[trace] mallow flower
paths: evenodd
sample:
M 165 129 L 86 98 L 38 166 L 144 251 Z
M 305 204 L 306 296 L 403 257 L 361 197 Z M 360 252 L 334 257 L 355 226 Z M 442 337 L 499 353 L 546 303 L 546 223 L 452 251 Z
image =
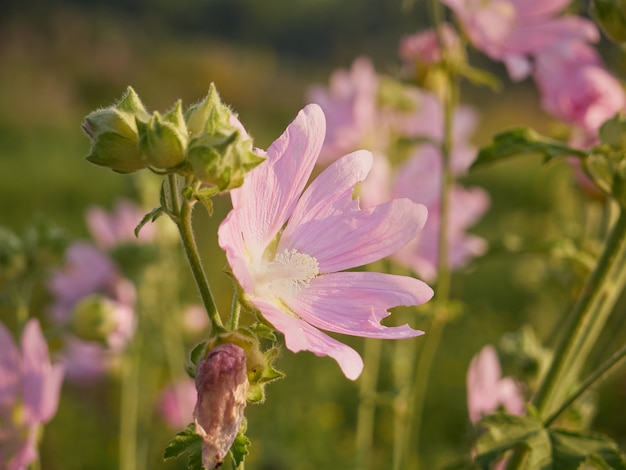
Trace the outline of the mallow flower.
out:
M 503 406 L 506 411 L 514 415 L 522 415 L 525 411 L 525 405 L 521 390 L 512 377 L 502 377 L 500 365 L 494 346 L 487 345 L 472 359 L 467 374 L 467 399 L 470 421 L 474 424 L 478 422 L 482 416 L 496 411 L 498 407 Z
M 48 347 L 37 320 L 32 318 L 25 326 L 21 339 L 21 350 L 16 344 L 7 328 L 0 322 L 0 468 L 7 470 L 22 470 L 37 459 L 38 440 L 41 426 L 50 421 L 56 413 L 64 374 L 64 367 L 58 364 L 52 365 L 49 356 Z
M 418 234 L 427 219 L 426 207 L 406 199 L 398 199 L 365 209 L 360 208 L 358 199 L 352 197 L 355 184 L 365 179 L 372 165 L 372 154 L 366 151 L 355 151 L 333 162 L 305 189 L 306 185 L 324 142 L 326 124 L 324 114 L 318 105 L 310 104 L 303 109 L 282 135 L 267 149 L 267 160 L 249 173 L 241 187 L 231 191 L 233 208 L 219 228 L 219 244 L 225 251 L 234 276 L 240 284 L 245 300 L 284 335 L 287 348 L 294 352 L 308 350 L 319 356 L 329 356 L 336 360 L 347 378 L 355 380 L 362 371 L 363 361 L 356 351 L 321 331 L 376 338 L 410 338 L 424 333 L 406 325 L 391 327 L 382 326 L 380 321 L 389 314 L 388 309 L 400 305 L 418 305 L 430 300 L 434 291 L 423 282 L 410 277 L 371 272 L 342 272 L 386 257 L 404 246 Z

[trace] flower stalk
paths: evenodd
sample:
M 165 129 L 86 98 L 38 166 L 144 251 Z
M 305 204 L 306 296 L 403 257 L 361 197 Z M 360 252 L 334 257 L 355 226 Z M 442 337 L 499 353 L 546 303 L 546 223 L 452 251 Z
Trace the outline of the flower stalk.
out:
M 450 295 L 451 281 L 451 272 L 448 260 L 449 256 L 448 232 L 450 208 L 450 194 L 455 181 L 450 166 L 452 146 L 452 129 L 454 109 L 458 101 L 458 82 L 448 68 L 446 84 L 442 98 L 444 111 L 443 122 L 443 136 L 441 144 L 442 166 L 442 180 L 440 202 L 440 225 L 438 255 L 437 287 L 435 297 L 437 312 L 433 315 L 416 364 L 410 396 L 412 398 L 409 405 L 408 416 L 412 423 L 412 428 L 405 435 L 402 445 L 402 458 L 394 464 L 394 468 L 400 469 L 407 459 L 411 441 L 419 448 L 420 430 L 426 394 L 432 366 L 443 332 L 447 318 L 445 307 Z M 446 46 L 441 34 L 441 26 L 443 22 L 443 16 L 442 5 L 437 1 L 430 1 L 429 8 L 444 60 L 447 54 Z
M 169 193 L 170 199 L 177 218 L 173 219 L 177 225 L 185 253 L 204 306 L 211 321 L 213 331 L 223 329 L 223 324 L 206 275 L 201 261 L 193 233 L 191 217 L 194 202 L 184 197 L 181 199 L 178 189 L 178 183 L 175 175 L 168 175 Z

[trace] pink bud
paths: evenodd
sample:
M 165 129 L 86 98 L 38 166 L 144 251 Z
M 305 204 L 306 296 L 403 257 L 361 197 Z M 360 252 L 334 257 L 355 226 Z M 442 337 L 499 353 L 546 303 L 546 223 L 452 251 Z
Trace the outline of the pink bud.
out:
M 198 364 L 196 375 L 197 402 L 193 413 L 196 431 L 203 439 L 203 454 L 202 459 L 204 468 L 211 469 L 219 467 L 222 463 L 228 451 L 232 445 L 243 420 L 247 393 L 249 386 L 246 367 L 246 356 L 243 349 L 233 344 L 223 344 L 212 349 L 208 354 L 207 358 Z

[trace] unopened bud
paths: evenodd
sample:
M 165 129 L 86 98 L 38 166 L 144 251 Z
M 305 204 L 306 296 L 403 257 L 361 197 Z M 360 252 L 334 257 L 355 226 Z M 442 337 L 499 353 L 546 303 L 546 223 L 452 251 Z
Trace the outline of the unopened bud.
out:
M 198 363 L 195 380 L 197 393 L 197 402 L 193 413 L 196 433 L 202 437 L 202 459 L 203 467 L 207 469 L 217 468 L 221 465 L 236 437 L 243 420 L 247 393 L 249 385 L 247 376 L 246 361 L 246 355 L 243 349 L 236 345 L 227 343 L 218 346 L 210 350 L 206 358 Z
M 113 302 L 103 297 L 97 295 L 93 295 L 85 298 L 79 302 L 73 310 L 70 322 L 70 330 L 79 338 L 88 341 L 96 341 L 106 343 L 108 338 L 117 328 L 117 322 L 115 318 L 115 306 Z
M 234 114 L 221 101 L 215 87 L 211 85 L 209 92 L 204 100 L 188 110 L 186 116 L 187 125 L 190 137 L 188 152 L 188 157 L 196 177 L 207 185 L 214 186 L 221 190 L 227 190 L 241 186 L 245 174 L 265 160 L 253 151 L 252 140 Z
M 101 110 L 95 111 L 87 115 L 82 125 L 83 129 L 92 140 L 91 153 L 86 157 L 88 161 L 97 165 L 108 167 L 119 173 L 130 173 L 145 167 L 138 148 L 138 137 L 136 121 L 144 121 L 148 119 L 148 114 L 136 93 L 130 86 L 117 104 Z
M 136 121 L 139 137 L 139 147 L 142 157 L 147 165 L 153 168 L 164 170 L 170 169 L 184 162 L 187 145 L 187 129 L 183 115 L 181 102 L 178 101 L 172 110 L 162 116 L 156 111 L 147 123 L 140 120 Z

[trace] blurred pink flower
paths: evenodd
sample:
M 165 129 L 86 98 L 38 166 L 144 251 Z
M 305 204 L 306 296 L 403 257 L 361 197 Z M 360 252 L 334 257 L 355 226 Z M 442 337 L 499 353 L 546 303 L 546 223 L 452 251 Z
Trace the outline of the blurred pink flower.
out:
M 84 341 L 67 333 L 63 353 L 68 378 L 74 380 L 91 380 L 99 376 L 102 372 L 106 371 L 114 356 L 124 349 L 134 334 L 136 323 L 134 308 L 136 293 L 133 284 L 119 274 L 116 267 L 107 255 L 88 243 L 78 242 L 70 246 L 66 253 L 66 262 L 64 267 L 53 272 L 47 284 L 48 289 L 55 299 L 49 310 L 50 318 L 61 326 L 67 327 L 71 322 L 77 306 L 84 300 L 93 296 L 100 297 L 108 315 L 107 321 L 108 331 L 104 344 L 98 342 Z
M 431 64 L 436 64 L 442 60 L 441 51 L 436 31 L 433 28 L 413 34 L 402 37 L 400 41 L 398 53 L 401 60 L 407 65 L 412 65 L 416 63 Z M 446 47 L 454 49 L 459 46 L 460 40 L 453 27 L 446 23 L 443 23 L 441 30 L 442 37 Z
M 193 412 L 196 402 L 197 396 L 195 383 L 193 379 L 189 378 L 185 378 L 167 386 L 161 393 L 157 407 L 160 414 L 172 430 L 179 430 L 184 428 L 193 421 Z
M 495 60 L 504 62 L 512 79 L 520 80 L 531 74 L 532 66 L 529 57 L 559 42 L 576 40 L 581 41 L 598 41 L 599 33 L 593 22 L 580 17 L 570 16 L 557 17 L 559 13 L 572 1 L 570 0 L 441 0 L 454 11 L 473 45 Z
M 581 129 L 588 139 L 595 139 L 600 126 L 607 120 L 625 108 L 626 98 L 622 84 L 605 69 L 597 52 L 585 43 L 571 41 L 545 49 L 536 55 L 536 65 L 534 76 L 541 94 L 542 105 L 546 111 L 558 118 Z
M 200 305 L 195 305 L 186 309 L 183 315 L 182 323 L 184 332 L 188 334 L 193 335 L 204 332 L 210 326 L 209 318 L 204 307 Z
M 155 226 L 152 224 L 146 224 L 142 228 L 138 238 L 134 233 L 135 228 L 145 215 L 143 210 L 131 201 L 124 200 L 118 202 L 112 212 L 108 213 L 100 207 L 92 207 L 88 209 L 86 216 L 87 225 L 92 236 L 98 246 L 103 249 L 110 249 L 120 244 L 129 243 L 148 242 L 154 239 L 155 233 Z
M 487 344 L 472 360 L 467 373 L 467 398 L 470 421 L 474 424 L 478 422 L 482 416 L 496 411 L 499 406 L 503 406 L 508 413 L 515 415 L 522 415 L 525 411 L 524 400 L 520 389 L 513 379 L 508 377 L 502 378 L 499 361 L 495 349 Z
M 317 86 L 311 88 L 306 96 L 310 101 L 318 104 L 323 109 L 327 122 L 327 130 L 324 143 L 318 159 L 318 164 L 327 164 L 346 154 L 360 147 L 367 134 L 374 127 L 377 113 L 377 101 L 378 77 L 370 60 L 365 57 L 360 57 L 354 60 L 350 70 L 339 69 L 331 75 L 328 88 Z
M 63 365 L 51 365 L 47 344 L 36 319 L 31 319 L 26 325 L 22 334 L 20 351 L 8 330 L 0 322 L 0 408 L 0 467 L 6 470 L 25 470 L 29 464 L 37 459 L 37 451 L 40 427 L 50 421 L 57 411 L 59 396 L 64 374 Z
M 425 205 L 428 209 L 429 217 L 420 235 L 391 257 L 395 262 L 409 267 L 428 281 L 436 279 L 438 267 L 438 257 L 441 205 L 442 158 L 438 149 L 431 145 L 419 147 L 413 156 L 398 168 L 392 192 L 394 197 L 404 197 Z M 487 245 L 484 239 L 466 233 L 469 228 L 477 223 L 489 208 L 489 197 L 482 188 L 465 188 L 455 184 L 450 195 L 450 208 L 447 231 L 448 247 L 448 263 L 452 269 L 465 266 L 472 258 L 486 253 Z M 465 171 L 473 158 L 468 161 L 467 152 L 475 157 L 475 153 L 462 148 L 452 154 L 452 162 L 453 172 L 458 175 Z
M 427 215 L 424 207 L 406 199 L 400 199 L 363 210 L 352 196 L 355 184 L 365 178 L 372 165 L 372 155 L 365 151 L 354 152 L 334 162 L 304 190 L 324 141 L 325 119 L 319 106 L 313 104 L 305 107 L 282 135 L 267 151 L 267 160 L 248 174 L 242 187 L 231 191 L 233 209 L 219 228 L 219 244 L 226 252 L 229 263 L 247 298 L 275 328 L 284 334 L 287 347 L 294 352 L 308 350 L 319 356 L 330 356 L 336 360 L 347 377 L 353 379 L 359 376 L 364 364 L 357 352 L 317 329 L 322 328 L 333 332 L 367 337 L 388 338 L 409 338 L 423 333 L 407 326 L 383 327 L 379 321 L 389 314 L 388 309 L 400 305 L 416 305 L 428 301 L 434 292 L 418 279 L 371 272 L 337 272 L 373 262 L 395 252 L 416 236 L 424 224 Z

